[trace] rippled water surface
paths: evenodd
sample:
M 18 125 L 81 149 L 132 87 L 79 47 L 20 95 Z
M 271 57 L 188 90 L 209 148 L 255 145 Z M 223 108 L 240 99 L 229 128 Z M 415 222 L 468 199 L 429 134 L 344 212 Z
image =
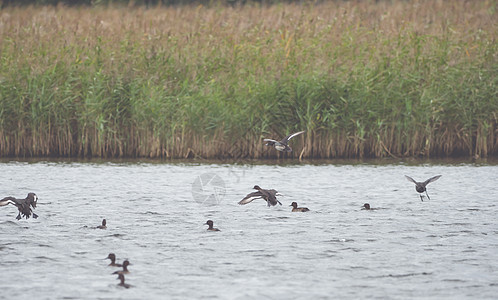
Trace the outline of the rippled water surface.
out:
M 0 166 L 0 198 L 8 195 L 23 199 L 30 190 L 38 195 L 37 219 L 16 221 L 17 209 L 12 205 L 0 207 L 0 274 L 0 297 L 6 299 L 24 299 L 29 296 L 38 299 L 95 299 L 99 298 L 156 299 L 356 299 L 360 298 L 385 299 L 428 298 L 437 299 L 496 299 L 498 292 L 498 166 L 469 164 L 337 164 L 257 165 L 150 163 L 2 162 Z M 262 199 L 243 206 L 237 204 L 256 184 L 264 188 L 273 188 L 285 195 L 279 198 L 283 205 L 269 208 Z M 128 258 L 132 265 L 125 281 L 134 286 L 129 289 L 120 288 L 105 257 L 111 252 L 115 253 L 119 261 Z M 405 173 L 421 181 L 438 174 L 444 175 L 427 187 L 431 200 L 421 201 L 412 184 L 404 178 Z M 312 210 L 306 213 L 292 213 L 289 204 L 293 201 Z M 208 232 L 204 223 L 211 218 L 221 232 Z M 93 229 L 103 218 L 107 218 L 108 230 Z M 366 202 L 379 209 L 370 211 L 359 209 Z

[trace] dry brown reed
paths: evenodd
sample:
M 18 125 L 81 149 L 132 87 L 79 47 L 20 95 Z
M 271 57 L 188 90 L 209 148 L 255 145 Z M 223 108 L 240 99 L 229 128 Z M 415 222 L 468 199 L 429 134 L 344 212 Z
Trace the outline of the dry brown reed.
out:
M 498 151 L 497 42 L 496 1 L 416 1 L 337 1 L 314 5 L 285 4 L 266 6 L 252 4 L 239 7 L 173 6 L 148 9 L 121 7 L 13 7 L 0 10 L 0 156 L 64 156 L 202 158 L 244 158 L 301 157 L 310 158 L 408 156 L 496 155 Z M 264 147 L 261 141 L 263 137 L 277 138 L 298 130 L 307 130 L 306 134 L 292 141 L 293 153 L 286 156 Z

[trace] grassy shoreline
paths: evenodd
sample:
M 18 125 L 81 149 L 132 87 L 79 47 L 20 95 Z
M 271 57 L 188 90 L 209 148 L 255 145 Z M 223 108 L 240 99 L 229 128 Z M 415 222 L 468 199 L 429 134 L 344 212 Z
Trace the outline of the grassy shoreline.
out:
M 151 9 L 38 7 L 12 8 L 0 10 L 0 156 L 203 158 L 271 158 L 283 155 L 263 146 L 263 137 L 280 138 L 293 131 L 306 130 L 306 134 L 292 141 L 293 153 L 286 157 L 320 158 L 393 157 L 496 156 L 498 152 L 498 61 L 496 1 L 454 1 L 426 1 L 383 3 L 331 3 L 314 6 L 286 5 L 233 7 L 178 6 Z

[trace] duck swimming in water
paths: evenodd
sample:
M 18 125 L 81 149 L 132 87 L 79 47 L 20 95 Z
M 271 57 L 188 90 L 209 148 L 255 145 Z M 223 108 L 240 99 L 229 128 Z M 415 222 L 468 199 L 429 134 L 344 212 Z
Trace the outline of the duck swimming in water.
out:
M 20 220 L 24 216 L 27 220 L 31 215 L 32 213 L 34 219 L 35 218 L 39 217 L 32 211 L 31 207 L 36 208 L 36 206 L 38 198 L 36 194 L 34 193 L 29 193 L 25 199 L 17 199 L 13 197 L 6 197 L 0 200 L 0 206 L 5 206 L 9 204 L 15 205 L 18 209 L 19 212 L 17 218 L 15 219 Z
M 97 229 L 104 229 L 108 228 L 106 226 L 106 219 L 103 219 L 102 222 L 103 223 L 95 228 Z
M 125 281 L 125 276 L 123 274 L 119 274 L 117 279 L 121 280 L 119 281 L 121 282 L 117 285 L 120 286 L 121 286 L 128 289 L 129 288 L 132 286 L 130 284 L 126 284 Z
M 105 259 L 110 259 L 111 261 L 111 263 L 107 266 L 122 267 L 122 264 L 119 264 L 115 263 L 116 257 L 114 253 L 109 253 L 107 258 Z
M 306 131 L 302 131 L 291 134 L 280 141 L 278 141 L 271 139 L 264 139 L 264 142 L 266 142 L 265 146 L 273 146 L 276 150 L 284 152 L 292 152 L 292 148 L 288 145 L 289 140 L 292 138 L 305 132 Z
M 213 225 L 214 224 L 212 220 L 208 220 L 204 225 L 208 225 L 210 227 L 206 230 L 211 231 L 221 231 L 217 228 L 214 228 Z
M 293 203 L 289 206 L 292 206 L 293 207 L 292 212 L 305 212 L 309 211 L 309 209 L 305 207 L 301 207 L 299 208 L 297 207 L 297 203 L 295 202 L 291 202 Z
M 257 184 L 252 188 L 258 190 L 255 192 L 253 192 L 245 196 L 242 200 L 237 203 L 240 205 L 244 205 L 251 202 L 256 199 L 264 199 L 267 203 L 268 207 L 273 206 L 275 206 L 278 202 L 278 204 L 282 205 L 276 198 L 276 196 L 282 196 L 276 190 L 272 189 L 269 190 L 260 188 Z
M 365 203 L 362 207 L 361 209 L 364 210 L 377 210 L 377 208 L 371 208 L 371 207 L 369 203 Z
M 407 179 L 408 180 L 414 183 L 415 183 L 416 187 L 415 188 L 418 193 L 420 193 L 421 202 L 422 200 L 423 202 L 423 197 L 422 193 L 425 192 L 427 196 L 427 197 L 430 201 L 430 198 L 427 192 L 426 187 L 429 183 L 433 182 L 439 179 L 442 175 L 438 175 L 431 178 L 430 178 L 424 182 L 418 182 L 416 181 L 412 178 L 406 175 L 405 176 Z
M 128 265 L 131 265 L 128 260 L 125 260 L 122 265 L 123 269 L 124 270 L 118 271 L 116 271 L 111 274 L 128 274 L 131 272 L 127 269 Z

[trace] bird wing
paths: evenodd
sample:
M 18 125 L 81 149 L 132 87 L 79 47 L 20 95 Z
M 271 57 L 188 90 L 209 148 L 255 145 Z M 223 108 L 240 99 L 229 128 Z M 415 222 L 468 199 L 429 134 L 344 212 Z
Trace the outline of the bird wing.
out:
M 16 206 L 20 204 L 18 200 L 18 199 L 8 196 L 10 197 L 6 197 L 0 200 L 0 206 L 4 206 L 9 204 L 16 205 Z
M 272 146 L 276 143 L 277 143 L 279 142 L 272 139 L 264 139 L 264 142 L 267 142 L 266 146 L 267 145 Z
M 408 180 L 416 184 L 418 183 L 412 178 L 406 175 L 405 176 L 407 179 Z
M 32 212 L 31 208 L 30 207 L 30 202 L 26 199 L 17 199 L 13 197 L 6 197 L 0 200 L 0 206 L 4 206 L 10 204 L 15 205 L 18 209 L 20 214 L 27 219 L 31 216 Z
M 424 185 L 426 185 L 439 179 L 442 175 L 439 175 L 435 176 L 429 179 L 424 182 Z
M 276 201 L 276 200 L 276 196 L 275 198 L 276 191 L 272 189 L 273 190 L 262 189 L 258 191 L 261 193 L 263 199 L 265 199 L 267 201 Z M 275 199 L 275 200 L 271 200 L 274 199 Z
M 244 205 L 249 203 L 256 199 L 262 198 L 263 196 L 263 194 L 261 192 L 257 191 L 255 192 L 253 192 L 244 197 L 241 201 L 238 202 L 239 205 Z
M 306 131 L 301 131 L 299 132 L 298 132 L 291 134 L 285 138 L 281 141 L 282 143 L 287 144 L 288 141 L 292 138 L 305 132 Z

